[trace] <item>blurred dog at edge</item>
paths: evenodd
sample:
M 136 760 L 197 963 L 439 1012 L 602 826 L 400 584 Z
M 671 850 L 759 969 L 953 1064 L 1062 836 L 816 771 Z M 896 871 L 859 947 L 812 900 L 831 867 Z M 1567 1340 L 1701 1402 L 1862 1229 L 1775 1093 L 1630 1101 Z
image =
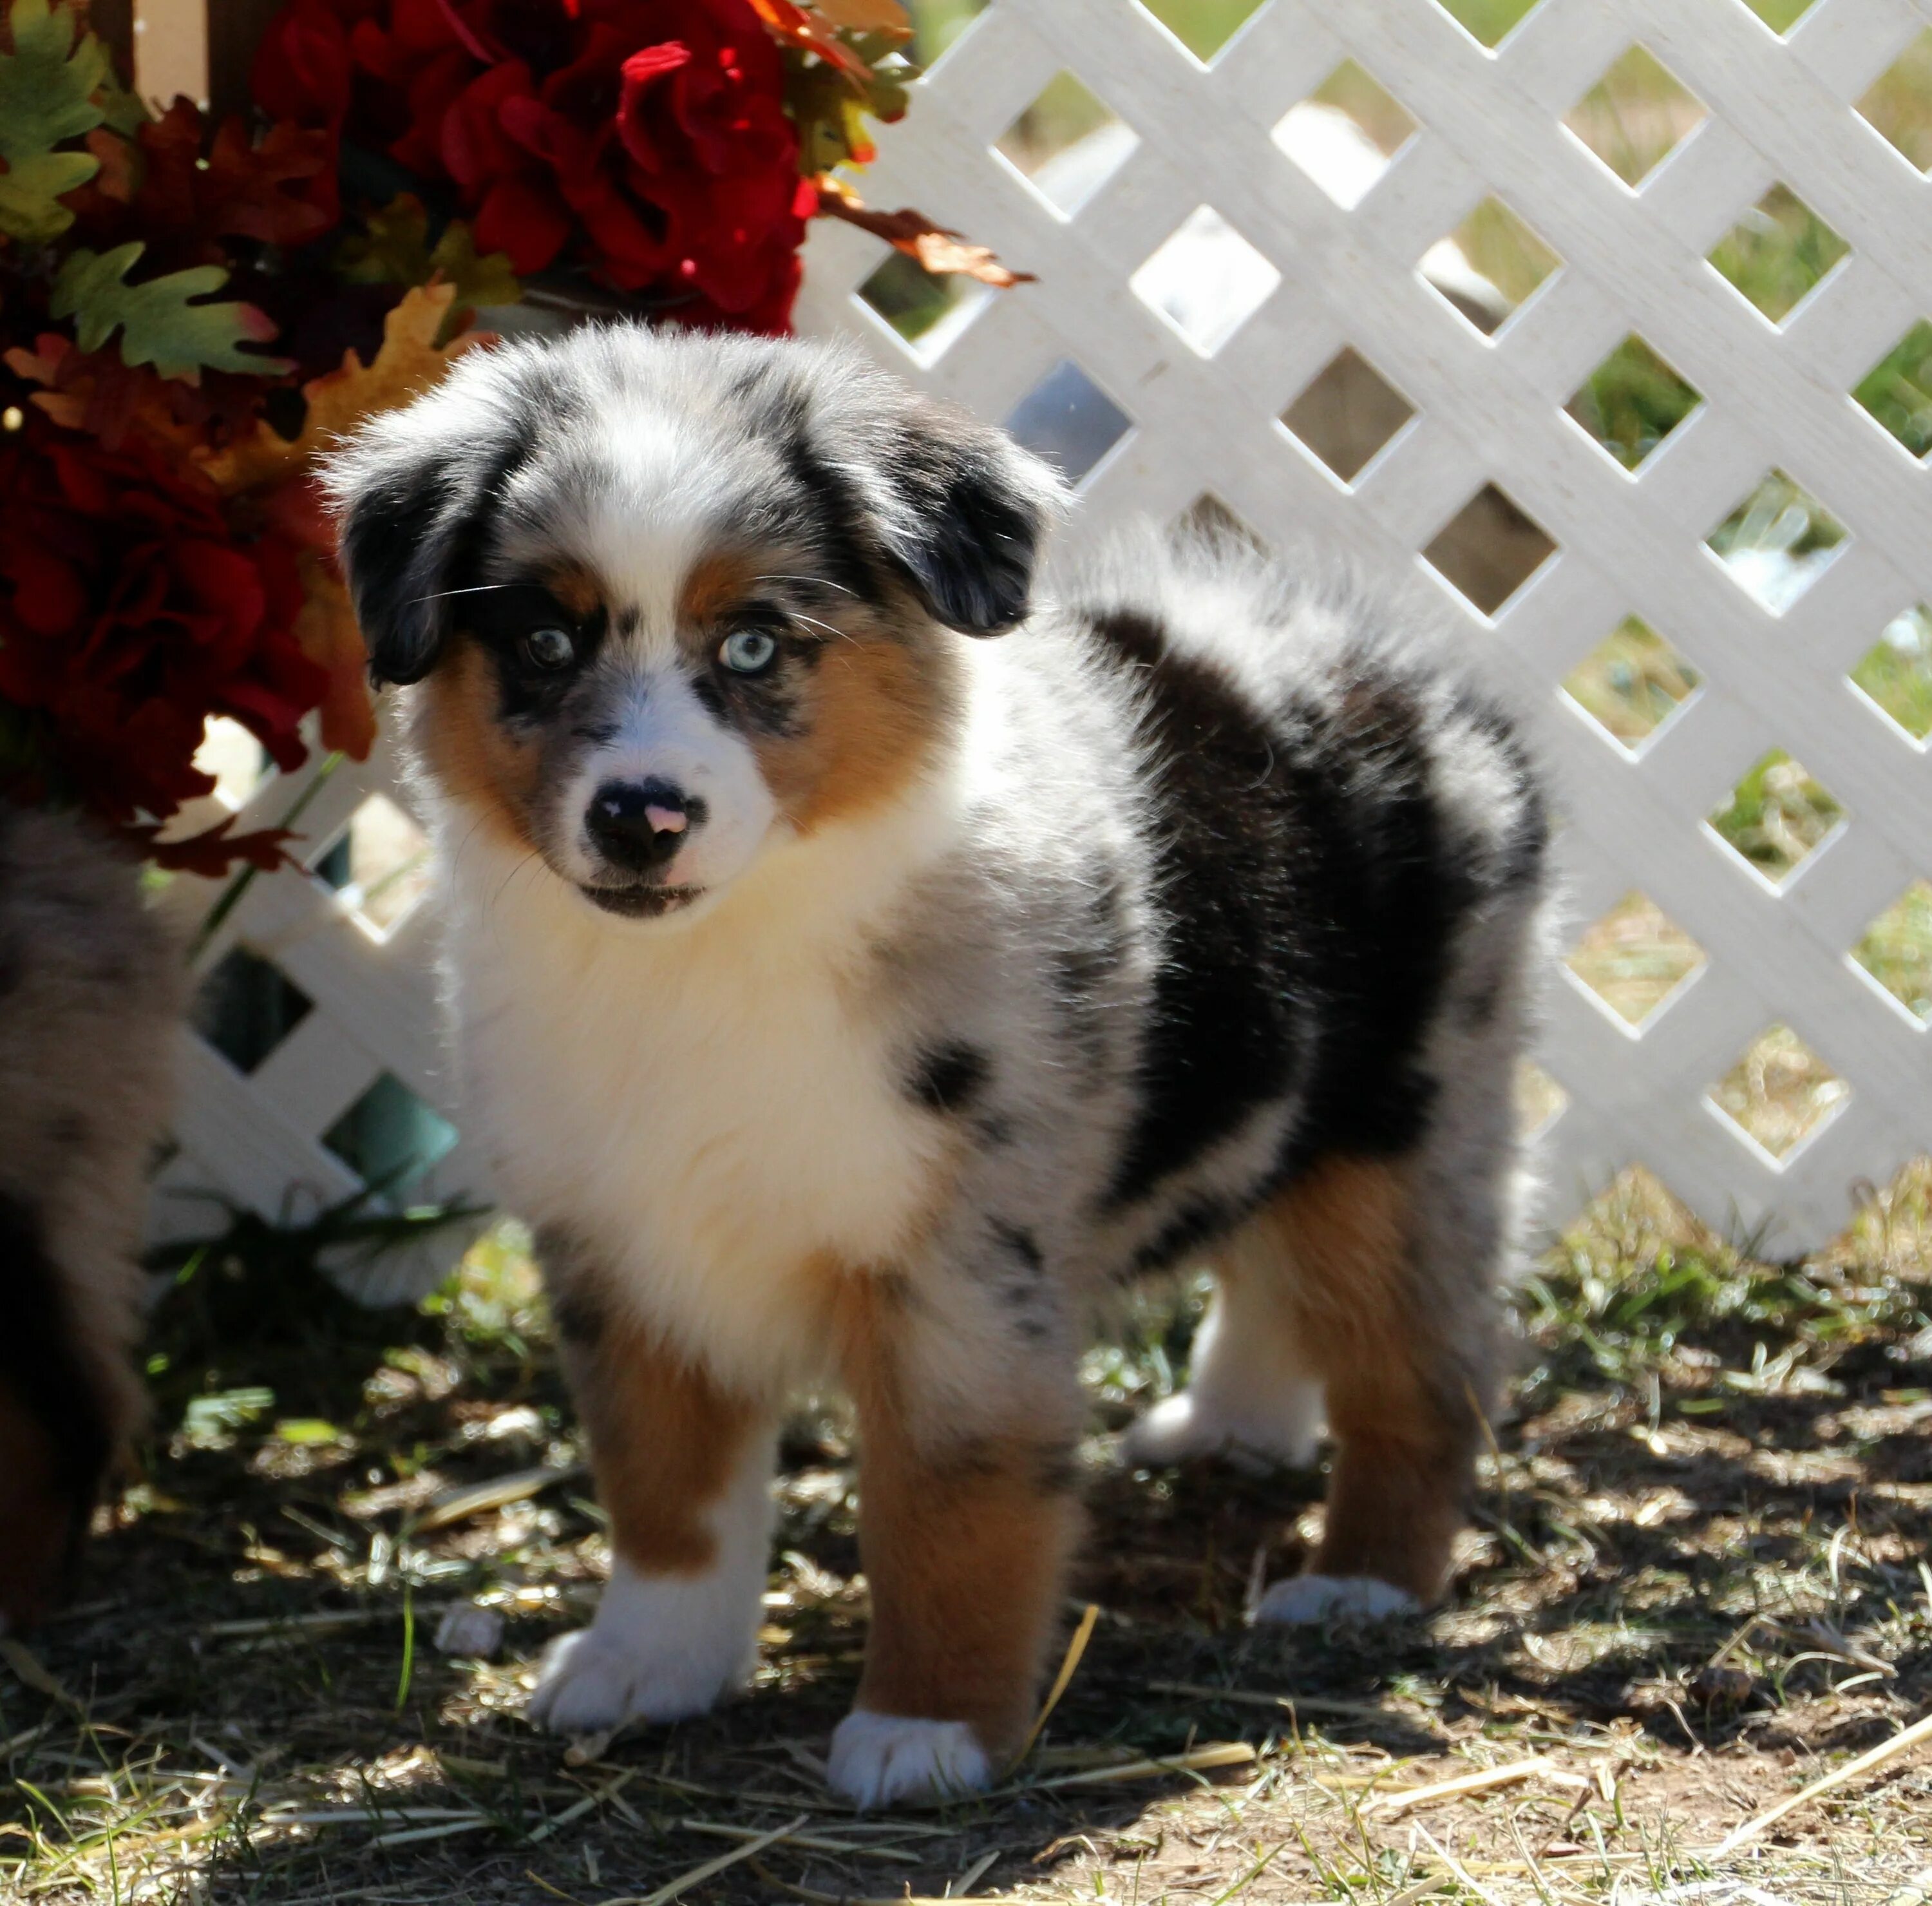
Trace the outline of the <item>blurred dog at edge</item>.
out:
M 1266 1589 L 1255 1619 L 1292 1623 L 1411 1610 L 1442 1592 L 1498 1360 L 1496 1287 L 1512 1250 L 1520 1172 L 1512 1100 L 1542 900 L 1546 821 L 1533 774 L 1505 717 L 1372 593 L 1311 582 L 1230 549 L 1133 542 L 1034 601 L 1036 552 L 1066 499 L 1055 477 L 1012 443 L 833 348 L 614 327 L 470 355 L 433 394 L 367 428 L 332 467 L 346 567 L 377 677 L 408 685 L 413 750 L 436 809 L 451 990 L 470 1103 L 509 1205 L 533 1221 L 614 1551 L 595 1621 L 548 1651 L 531 1712 L 567 1733 L 698 1714 L 745 1681 L 754 1660 L 779 1414 L 796 1385 L 832 1379 L 850 1391 L 861 1428 L 861 1548 L 873 1609 L 862 1683 L 830 1751 L 832 1786 L 861 1805 L 987 1784 L 1022 1739 L 1076 1539 L 1077 1360 L 1089 1315 L 1124 1280 L 1199 1258 L 1217 1277 L 1189 1390 L 1148 1415 L 1130 1445 L 1147 1463 L 1241 1444 L 1304 1461 L 1324 1420 L 1335 1446 L 1325 1535 L 1306 1573 Z
M 182 971 L 179 953 L 141 899 L 135 863 L 105 836 L 74 815 L 20 809 L 0 800 L 0 1633 L 28 1626 L 50 1612 L 68 1586 L 100 1484 L 144 1415 L 143 1388 L 130 1357 L 141 1329 L 144 1279 L 136 1256 L 149 1162 L 169 1110 Z

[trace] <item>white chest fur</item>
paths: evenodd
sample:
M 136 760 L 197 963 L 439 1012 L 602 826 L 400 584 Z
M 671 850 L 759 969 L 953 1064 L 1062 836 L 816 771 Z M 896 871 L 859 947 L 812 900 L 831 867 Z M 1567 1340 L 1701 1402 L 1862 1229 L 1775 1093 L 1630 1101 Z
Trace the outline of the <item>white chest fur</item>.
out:
M 891 1030 L 860 985 L 861 927 L 890 902 L 880 887 L 884 842 L 853 839 L 778 848 L 705 918 L 641 930 L 607 923 L 550 874 L 469 842 L 451 874 L 448 959 L 470 1116 L 496 1159 L 506 1199 L 522 1216 L 569 1227 L 609 1257 L 621 1289 L 650 1321 L 727 1377 L 762 1388 L 810 1373 L 821 1352 L 824 1281 L 814 1260 L 889 1266 L 932 1205 L 940 1134 L 903 1094 Z

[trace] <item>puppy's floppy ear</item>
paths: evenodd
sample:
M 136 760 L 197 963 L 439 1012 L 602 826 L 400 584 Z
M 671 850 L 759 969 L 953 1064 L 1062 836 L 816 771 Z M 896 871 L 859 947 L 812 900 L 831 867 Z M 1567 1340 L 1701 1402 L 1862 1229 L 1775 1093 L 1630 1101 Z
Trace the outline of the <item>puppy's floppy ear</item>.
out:
M 484 517 L 504 481 L 524 454 L 500 412 L 467 400 L 452 382 L 407 408 L 373 420 L 328 461 L 322 479 L 338 521 L 338 551 L 368 651 L 371 679 L 379 684 L 416 683 L 434 668 L 452 627 L 451 593 L 475 580 Z
M 878 535 L 890 558 L 938 622 L 968 635 L 1002 634 L 1025 619 L 1036 563 L 1046 533 L 1066 510 L 1067 494 L 1058 476 L 1003 431 L 908 393 L 869 437 L 856 474 L 867 493 Z

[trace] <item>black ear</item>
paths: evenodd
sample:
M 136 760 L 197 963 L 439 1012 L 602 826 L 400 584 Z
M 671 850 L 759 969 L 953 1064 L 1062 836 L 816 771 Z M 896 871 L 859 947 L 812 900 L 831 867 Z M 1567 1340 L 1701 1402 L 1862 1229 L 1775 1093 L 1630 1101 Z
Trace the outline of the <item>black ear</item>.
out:
M 1059 477 L 1004 433 L 951 409 L 912 398 L 872 435 L 863 457 L 848 464 L 870 494 L 877 530 L 889 557 L 938 622 L 968 635 L 1002 634 L 1025 619 L 1035 567 L 1046 533 L 1066 510 L 1066 494 Z
M 454 413 L 442 392 L 370 424 L 330 460 L 323 480 L 338 514 L 339 554 L 369 656 L 370 674 L 376 684 L 415 683 L 435 667 L 452 624 L 451 596 L 476 581 L 488 510 L 524 453 L 494 433 L 479 437 L 473 406 Z

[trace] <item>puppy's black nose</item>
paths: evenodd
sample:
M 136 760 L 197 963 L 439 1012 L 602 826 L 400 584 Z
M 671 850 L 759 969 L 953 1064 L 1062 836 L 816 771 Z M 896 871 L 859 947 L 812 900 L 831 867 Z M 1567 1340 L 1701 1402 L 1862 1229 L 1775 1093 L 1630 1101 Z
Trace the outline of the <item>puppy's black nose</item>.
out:
M 653 778 L 636 782 L 608 782 L 600 787 L 591 800 L 586 819 L 588 833 L 600 852 L 615 864 L 638 872 L 647 872 L 670 863 L 691 832 L 703 822 L 706 812 L 704 803 L 662 779 Z

